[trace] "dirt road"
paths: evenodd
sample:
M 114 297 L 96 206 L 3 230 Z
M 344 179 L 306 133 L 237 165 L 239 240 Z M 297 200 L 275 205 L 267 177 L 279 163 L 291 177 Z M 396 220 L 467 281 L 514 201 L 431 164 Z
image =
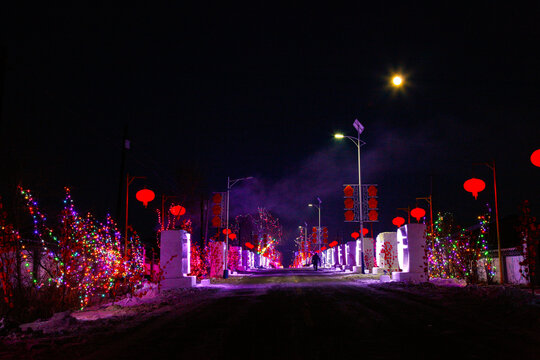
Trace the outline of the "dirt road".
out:
M 535 303 L 528 292 L 509 287 L 438 287 L 431 284 L 411 285 L 395 283 L 376 283 L 372 280 L 349 280 L 322 273 L 315 276 L 297 272 L 285 277 L 283 273 L 261 275 L 237 281 L 234 285 L 221 285 L 176 292 L 152 307 L 136 310 L 119 318 L 100 320 L 63 334 L 38 336 L 4 342 L 0 358 L 95 359 L 163 359 L 171 358 L 194 359 L 333 359 L 341 357 L 361 359 L 384 359 L 407 357 L 418 359 L 458 358 L 463 359 L 540 359 L 540 306 Z

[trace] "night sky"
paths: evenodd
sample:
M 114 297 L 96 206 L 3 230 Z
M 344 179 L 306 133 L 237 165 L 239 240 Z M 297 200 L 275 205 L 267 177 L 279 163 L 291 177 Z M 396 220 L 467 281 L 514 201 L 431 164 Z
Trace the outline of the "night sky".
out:
M 254 176 L 254 180 L 236 184 L 231 193 L 231 216 L 265 207 L 276 214 L 284 225 L 285 241 L 290 243 L 299 224 L 317 225 L 317 211 L 306 206 L 318 196 L 322 199 L 322 223 L 330 228 L 330 237 L 348 237 L 354 226 L 343 222 L 343 184 L 357 182 L 356 147 L 349 141 L 335 141 L 334 132 L 356 135 L 352 124 L 356 118 L 363 123 L 362 182 L 379 184 L 380 222 L 373 225 L 374 232 L 393 231 L 392 217 L 407 215 L 396 208 L 416 207 L 416 198 L 428 196 L 432 188 L 434 211 L 453 212 L 462 226 L 471 226 L 494 198 L 491 169 L 473 163 L 496 160 L 500 214 L 505 219 L 517 215 L 519 202 L 528 198 L 536 215 L 540 212 L 539 169 L 531 164 L 529 157 L 540 145 L 539 118 L 540 44 L 539 5 L 497 4 L 485 1 L 463 7 L 454 2 L 375 2 L 343 7 L 294 2 L 283 5 L 257 1 L 242 7 L 228 3 L 196 5 L 176 4 L 121 7 L 41 4 L 27 7 L 7 7 L 2 10 L 2 97 L 0 143 L 2 168 L 0 194 L 12 208 L 17 183 L 32 190 L 51 214 L 62 207 L 63 186 L 70 186 L 77 206 L 102 218 L 109 212 L 116 216 L 124 130 L 131 144 L 125 163 L 128 173 L 146 178 L 133 181 L 130 210 L 134 227 L 147 239 L 155 238 L 156 212 L 161 194 L 178 195 L 197 225 L 200 217 L 200 200 L 213 191 L 226 191 L 227 179 Z M 484 179 L 487 186 L 476 201 L 463 188 L 463 182 L 473 176 Z M 155 190 L 158 197 L 146 210 L 134 198 L 135 191 L 145 186 Z M 403 92 L 389 87 L 391 74 L 399 72 L 406 78 Z M 427 209 L 425 200 L 417 203 Z

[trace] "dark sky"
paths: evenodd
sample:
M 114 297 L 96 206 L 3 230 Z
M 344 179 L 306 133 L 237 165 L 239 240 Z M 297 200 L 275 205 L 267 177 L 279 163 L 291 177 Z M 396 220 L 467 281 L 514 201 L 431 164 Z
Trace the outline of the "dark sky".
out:
M 453 211 L 462 225 L 470 226 L 493 198 L 492 173 L 486 166 L 473 166 L 474 162 L 496 160 L 501 216 L 516 214 L 519 202 L 528 198 L 538 213 L 540 169 L 530 164 L 529 155 L 540 147 L 539 116 L 539 5 L 497 4 L 485 0 L 465 7 L 453 2 L 399 2 L 380 1 L 349 6 L 316 6 L 312 3 L 288 2 L 287 6 L 258 1 L 242 8 L 228 3 L 196 5 L 175 4 L 120 7 L 42 4 L 29 7 L 13 6 L 2 9 L 2 55 L 4 62 L 1 122 L 2 197 L 10 199 L 18 182 L 33 190 L 50 206 L 61 206 L 62 186 L 70 185 L 78 207 L 102 217 L 116 211 L 123 131 L 126 125 L 131 145 L 127 161 L 128 172 L 148 179 L 133 182 L 133 191 L 145 185 L 161 193 L 194 198 L 199 194 L 225 190 L 227 177 L 255 176 L 257 180 L 236 185 L 231 196 L 232 215 L 266 207 L 278 214 L 289 238 L 298 224 L 316 224 L 317 212 L 305 206 L 319 195 L 323 201 L 322 219 L 332 234 L 349 234 L 354 226 L 343 223 L 342 184 L 357 182 L 356 148 L 350 141 L 336 142 L 331 135 L 338 130 L 354 136 L 353 122 L 357 117 L 364 125 L 362 156 L 362 182 L 380 184 L 381 222 L 374 225 L 375 232 L 394 230 L 390 219 L 401 213 L 395 209 L 416 205 L 415 198 L 429 196 L 432 179 L 434 211 Z M 151 234 L 155 213 L 131 202 L 140 233 Z M 476 202 L 461 184 L 472 175 L 485 179 L 487 187 Z M 401 71 L 406 79 L 405 91 L 397 93 L 388 86 L 391 73 Z M 199 217 L 196 201 L 187 202 L 189 216 Z

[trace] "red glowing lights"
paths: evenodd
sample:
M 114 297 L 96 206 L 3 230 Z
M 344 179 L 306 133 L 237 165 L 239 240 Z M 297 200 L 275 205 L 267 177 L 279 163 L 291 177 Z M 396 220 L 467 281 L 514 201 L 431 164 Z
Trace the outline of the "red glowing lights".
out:
M 464 189 L 469 192 L 471 192 L 475 199 L 477 199 L 478 193 L 479 192 L 484 190 L 485 188 L 485 183 L 482 179 L 471 178 L 464 183 Z
M 345 211 L 344 215 L 345 217 L 345 221 L 353 221 L 354 219 L 354 212 L 350 210 L 346 211 Z
M 155 194 L 152 190 L 146 189 L 142 189 L 136 193 L 136 199 L 141 202 L 143 203 L 144 207 L 147 207 L 148 203 L 149 202 L 155 199 Z
M 413 209 L 412 209 L 410 213 L 413 217 L 417 219 L 418 223 L 422 217 L 424 217 L 426 213 L 424 209 L 418 207 Z
M 535 150 L 531 155 L 530 159 L 533 165 L 540 167 L 540 149 L 536 150 Z
M 368 213 L 369 222 L 370 221 L 378 221 L 378 212 L 374 210 L 370 210 Z
M 329 245 L 328 243 L 328 247 L 332 248 L 333 247 L 339 244 L 338 243 L 337 241 L 332 241 Z
M 369 230 L 367 228 L 363 228 L 362 233 L 363 231 L 363 236 L 366 236 L 368 234 Z
M 353 232 L 352 234 L 351 232 L 351 237 L 355 239 L 356 240 L 359 236 L 360 238 L 360 234 L 357 232 Z
M 237 235 L 236 237 L 236 234 L 232 233 L 233 234 L 229 234 L 229 238 L 232 240 L 236 239 Z
M 249 242 L 246 242 L 245 245 L 247 248 L 252 249 L 254 248 L 254 245 Z
M 180 216 L 185 214 L 186 213 L 186 209 L 180 205 L 174 205 L 176 206 L 171 206 L 170 211 L 172 215 L 176 216 Z
M 223 234 L 231 234 L 231 229 L 223 229 Z
M 405 219 L 402 217 L 395 217 L 392 221 L 393 225 L 400 227 L 405 224 Z

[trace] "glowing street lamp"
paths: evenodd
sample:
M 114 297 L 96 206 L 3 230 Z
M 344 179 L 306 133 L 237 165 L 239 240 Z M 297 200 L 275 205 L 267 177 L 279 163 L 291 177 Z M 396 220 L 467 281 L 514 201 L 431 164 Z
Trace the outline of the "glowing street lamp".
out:
M 337 139 L 347 138 L 355 144 L 357 148 L 358 172 L 358 181 L 359 213 L 359 230 L 361 241 L 361 247 L 362 269 L 362 275 L 364 272 L 364 267 L 363 244 L 364 238 L 363 223 L 362 190 L 361 173 L 360 150 L 361 146 L 365 144 L 360 138 L 360 134 L 364 131 L 364 126 L 356 118 L 352 126 L 357 130 L 357 137 L 348 136 L 338 133 L 333 136 Z
M 392 82 L 393 86 L 397 87 L 401 86 L 403 82 L 403 78 L 399 75 L 395 75 L 394 77 L 393 75 Z

